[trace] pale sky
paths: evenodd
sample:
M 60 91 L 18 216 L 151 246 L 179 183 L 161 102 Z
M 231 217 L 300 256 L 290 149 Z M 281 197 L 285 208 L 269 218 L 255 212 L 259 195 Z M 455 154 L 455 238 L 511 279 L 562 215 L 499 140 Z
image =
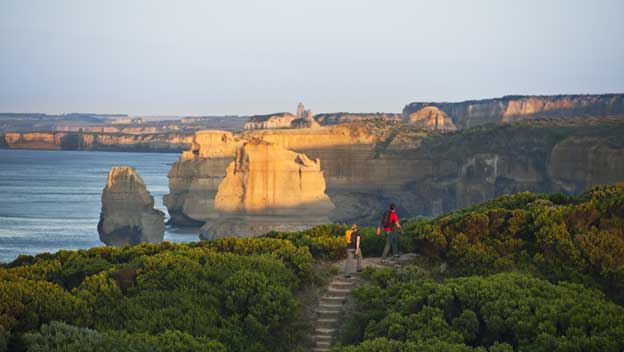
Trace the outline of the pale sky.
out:
M 0 111 L 25 112 L 79 112 L 153 114 L 252 114 L 294 110 L 297 102 L 302 101 L 316 113 L 341 111 L 364 112 L 400 112 L 405 104 L 415 101 L 456 101 L 494 97 L 511 94 L 624 93 L 624 0 L 491 1 L 295 0 L 222 1 L 90 0 L 0 0 Z

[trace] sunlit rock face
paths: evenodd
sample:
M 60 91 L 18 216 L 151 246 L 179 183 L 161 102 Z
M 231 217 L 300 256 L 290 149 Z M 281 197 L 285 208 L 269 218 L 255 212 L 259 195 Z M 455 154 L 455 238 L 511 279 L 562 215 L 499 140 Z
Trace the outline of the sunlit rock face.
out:
M 241 147 L 237 152 L 235 160 L 231 162 L 226 171 L 226 176 L 220 184 L 215 199 L 214 208 L 220 215 L 216 221 L 210 221 L 202 228 L 201 237 L 205 239 L 229 236 L 251 236 L 263 234 L 271 230 L 286 231 L 294 231 L 329 222 L 328 215 L 335 207 L 325 193 L 326 184 L 320 166 L 320 160 L 313 161 L 303 154 L 286 150 L 278 145 L 257 139 L 252 139 Z
M 244 126 L 244 130 L 276 129 L 291 128 L 292 122 L 299 118 L 293 114 L 286 112 L 282 112 L 284 113 L 280 113 L 265 115 L 258 115 L 252 116 L 249 120 Z
M 435 131 L 454 131 L 457 129 L 448 115 L 435 106 L 427 106 L 411 113 L 406 117 L 406 121 L 411 124 L 426 130 Z
M 143 181 L 133 168 L 124 166 L 120 167 L 114 167 L 110 170 L 105 188 L 102 195 L 102 207 L 98 229 L 100 240 L 109 245 L 117 245 L 136 244 L 143 242 L 157 243 L 162 241 L 164 236 L 164 215 L 161 211 L 154 209 L 154 200 L 147 190 Z

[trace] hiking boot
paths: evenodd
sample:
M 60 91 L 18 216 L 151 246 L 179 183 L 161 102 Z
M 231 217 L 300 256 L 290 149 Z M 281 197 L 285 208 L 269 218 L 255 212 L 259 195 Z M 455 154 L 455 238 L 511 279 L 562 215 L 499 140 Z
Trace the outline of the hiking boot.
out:
M 388 262 L 384 259 L 381 259 L 381 263 L 384 264 Z
M 351 275 L 346 275 L 343 277 L 348 279 L 352 277 Z
M 362 270 L 364 269 L 359 268 L 355 271 L 360 272 L 364 271 Z

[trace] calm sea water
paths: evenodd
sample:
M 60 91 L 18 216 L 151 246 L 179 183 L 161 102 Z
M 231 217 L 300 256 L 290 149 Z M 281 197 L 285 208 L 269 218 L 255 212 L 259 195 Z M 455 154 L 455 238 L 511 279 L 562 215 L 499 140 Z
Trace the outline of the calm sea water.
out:
M 0 263 L 14 260 L 20 254 L 35 254 L 43 252 L 53 252 L 63 249 L 77 249 L 104 245 L 99 240 L 97 229 L 101 207 L 101 194 L 106 182 L 107 174 L 111 167 L 125 165 L 134 167 L 143 179 L 155 200 L 155 207 L 168 214 L 162 202 L 162 196 L 168 192 L 167 172 L 180 155 L 173 153 L 135 153 L 78 151 L 0 150 Z M 198 241 L 197 229 L 177 229 L 167 226 L 164 240 L 175 241 Z

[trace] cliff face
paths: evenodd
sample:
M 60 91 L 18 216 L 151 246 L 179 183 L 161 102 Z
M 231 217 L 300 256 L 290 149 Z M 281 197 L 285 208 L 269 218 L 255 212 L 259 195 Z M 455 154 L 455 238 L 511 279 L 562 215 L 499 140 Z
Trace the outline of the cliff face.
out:
M 188 148 L 191 144 L 193 136 L 192 134 L 169 133 L 147 134 L 90 133 L 76 132 L 8 132 L 0 136 L 0 140 L 4 139 L 5 143 L 0 143 L 0 147 L 12 149 L 37 149 L 60 150 L 85 150 L 120 151 L 145 151 L 178 152 Z
M 624 115 L 624 94 L 608 94 L 606 95 L 571 95 L 549 96 L 509 96 L 493 99 L 467 101 L 458 103 L 416 102 L 406 105 L 403 111 L 403 120 L 408 123 L 415 114 L 419 114 L 420 110 L 429 107 L 436 107 L 449 117 L 457 128 L 467 128 L 488 123 L 508 122 L 517 120 L 550 117 L 575 117 L 587 115 L 595 117 L 602 117 L 616 115 Z
M 325 192 L 325 182 L 319 161 L 312 161 L 303 154 L 294 153 L 274 144 L 257 139 L 245 143 L 237 152 L 235 160 L 231 162 L 226 170 L 226 174 L 219 186 L 215 199 L 214 208 L 220 215 L 216 221 L 210 221 L 202 228 L 201 237 L 205 239 L 227 236 L 247 236 L 260 235 L 272 230 L 285 231 L 294 231 L 329 222 L 327 216 L 334 207 Z
M 214 204 L 219 182 L 225 176 L 227 167 L 236 155 L 232 150 L 245 140 L 261 139 L 297 153 L 302 153 L 311 159 L 320 159 L 327 186 L 326 193 L 337 208 L 329 215 L 332 221 L 375 224 L 390 201 L 398 204 L 400 216 L 435 215 L 488 200 L 503 194 L 522 191 L 579 193 L 594 185 L 624 180 L 622 164 L 624 121 L 617 119 L 582 119 L 520 121 L 508 124 L 483 127 L 447 134 L 428 133 L 413 126 L 364 123 L 296 130 L 250 131 L 238 136 L 229 136 L 225 139 L 234 145 L 215 157 L 203 158 L 197 156 L 179 161 L 170 173 L 171 197 L 177 199 L 169 209 L 171 214 L 192 215 L 201 222 L 217 217 Z M 198 150 L 220 150 L 221 139 L 217 138 L 198 143 Z M 194 195 L 206 192 L 197 201 Z M 183 206 L 187 201 L 194 206 Z
M 227 131 L 207 130 L 198 132 L 194 137 L 191 148 L 183 153 L 180 159 L 172 167 L 168 174 L 170 193 L 164 196 L 164 203 L 167 207 L 173 223 L 180 225 L 197 225 L 218 218 L 218 214 L 214 208 L 214 200 L 219 185 L 225 175 L 225 170 L 234 158 L 236 152 L 244 142 Z
M 110 170 L 102 196 L 102 209 L 98 229 L 100 240 L 108 245 L 122 245 L 129 244 L 133 245 L 143 242 L 157 243 L 162 241 L 164 236 L 164 215 L 161 211 L 154 209 L 154 200 L 147 190 L 143 181 L 132 167 L 114 167 Z

